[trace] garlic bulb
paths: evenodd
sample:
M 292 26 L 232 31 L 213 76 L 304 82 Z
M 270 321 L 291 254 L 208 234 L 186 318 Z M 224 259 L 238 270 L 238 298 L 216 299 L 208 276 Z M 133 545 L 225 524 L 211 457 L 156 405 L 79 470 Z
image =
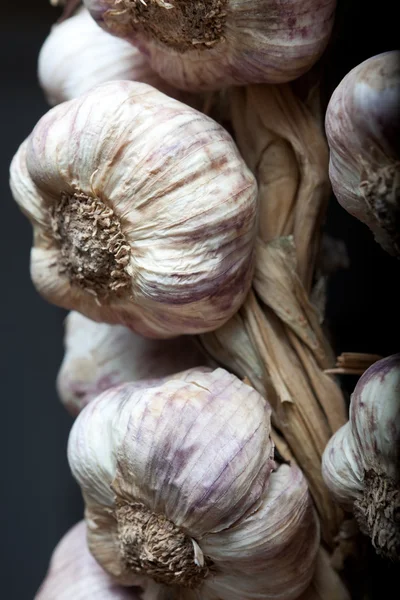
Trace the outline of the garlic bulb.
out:
M 329 172 L 333 190 L 340 204 L 351 214 L 367 225 L 373 233 L 377 242 L 389 253 L 400 257 L 400 62 L 400 50 L 384 53 L 366 60 L 349 72 L 336 89 L 331 97 L 326 114 L 326 130 L 331 153 Z
M 228 85 L 241 85 L 251 83 L 280 83 L 295 79 L 310 68 L 323 52 L 329 38 L 333 23 L 336 0 L 326 0 L 322 3 L 316 0 L 213 0 L 110 0 L 84 0 L 85 5 L 99 25 L 111 33 L 128 40 L 147 55 L 154 70 L 174 86 L 189 90 L 219 89 Z
M 334 497 L 347 508 L 352 509 L 362 532 L 370 536 L 373 544 L 379 554 L 396 560 L 400 560 L 400 353 L 375 362 L 359 379 L 351 398 L 349 422 L 342 427 L 331 439 L 324 453 L 323 460 L 323 476 Z
M 113 80 L 128 80 L 144 82 L 174 97 L 179 97 L 179 92 L 173 89 L 152 70 L 146 57 L 136 48 L 127 42 L 107 33 L 97 25 L 86 10 L 81 8 L 76 14 L 64 21 L 53 26 L 40 51 L 38 63 L 39 82 L 44 91 L 49 104 L 54 105 L 77 97 L 99 84 Z
M 54 550 L 46 577 L 36 595 L 34 600 L 139 600 L 140 596 L 138 588 L 129 589 L 117 585 L 107 573 L 100 567 L 87 548 L 86 535 L 86 523 L 82 520 L 68 531 Z
M 34 226 L 34 245 L 31 256 L 31 274 L 35 286 L 46 299 L 65 308 L 77 310 L 93 320 L 124 325 L 145 336 L 163 338 L 215 329 L 235 313 L 243 301 L 251 283 L 256 231 L 257 189 L 254 177 L 246 166 L 229 134 L 210 118 L 142 83 L 119 81 L 102 84 L 80 97 L 55 107 L 42 117 L 30 136 L 21 146 L 11 164 L 11 187 L 16 200 Z
M 105 392 L 83 409 L 73 425 L 68 444 L 68 457 L 73 474 L 81 487 L 85 501 L 89 548 L 100 564 L 121 584 L 130 585 L 138 575 L 148 576 L 159 585 L 157 598 L 192 598 L 230 600 L 297 598 L 311 580 L 319 544 L 318 524 L 304 477 L 298 467 L 276 464 L 273 457 L 274 447 L 270 437 L 270 407 L 257 392 L 223 369 L 207 372 L 187 371 L 178 377 L 147 389 L 131 384 L 124 384 Z
M 102 392 L 119 383 L 141 380 L 146 380 L 143 385 L 148 385 L 148 379 L 152 380 L 194 367 L 198 367 L 207 361 L 192 336 L 184 336 L 167 340 L 153 340 L 139 336 L 122 326 L 94 322 L 77 312 L 72 312 L 67 316 L 64 341 L 66 352 L 57 379 L 57 388 L 60 398 L 71 414 L 76 415 L 93 399 Z

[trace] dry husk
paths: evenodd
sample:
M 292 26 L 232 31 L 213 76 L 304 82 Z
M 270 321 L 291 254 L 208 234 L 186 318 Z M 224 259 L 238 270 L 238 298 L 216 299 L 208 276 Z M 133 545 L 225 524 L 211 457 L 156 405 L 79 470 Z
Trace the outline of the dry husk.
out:
M 242 308 L 228 323 L 216 331 L 201 336 L 202 345 L 213 358 L 241 377 L 247 377 L 255 388 L 267 398 L 273 408 L 273 423 L 306 476 L 320 517 L 324 542 L 332 548 L 343 517 L 341 510 L 334 503 L 321 477 L 321 460 L 323 451 L 332 434 L 348 419 L 343 395 L 335 380 L 325 370 L 335 366 L 334 356 L 321 326 L 322 317 L 310 300 L 322 225 L 330 192 L 328 173 L 328 151 L 323 132 L 315 87 L 308 103 L 299 99 L 290 85 L 260 85 L 232 89 L 230 93 L 233 128 L 238 146 L 246 162 L 257 178 L 259 189 L 259 211 L 260 215 L 256 267 L 253 286 Z
M 383 356 L 374 354 L 350 352 L 345 352 L 337 357 L 335 368 L 326 369 L 325 373 L 336 374 L 361 375 L 373 364 L 383 358 Z

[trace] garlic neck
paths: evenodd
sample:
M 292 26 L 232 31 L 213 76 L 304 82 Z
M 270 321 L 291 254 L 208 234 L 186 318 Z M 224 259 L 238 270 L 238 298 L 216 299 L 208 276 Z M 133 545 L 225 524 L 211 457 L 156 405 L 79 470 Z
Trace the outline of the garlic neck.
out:
M 365 472 L 364 481 L 364 496 L 354 502 L 354 514 L 362 532 L 370 537 L 377 553 L 388 559 L 398 561 L 400 560 L 400 485 L 384 474 L 379 474 L 373 470 Z
M 199 565 L 199 561 L 195 561 L 195 547 L 192 539 L 164 516 L 150 512 L 142 503 L 134 503 L 130 504 L 120 501 L 116 503 L 115 515 L 118 525 L 119 547 L 122 561 L 128 569 L 138 574 L 147 576 L 159 583 L 181 586 L 189 588 L 197 588 L 208 575 L 211 561 L 204 557 L 204 565 Z
M 228 0 L 203 0 L 199 2 L 195 0 L 145 0 L 120 0 L 117 11 L 108 11 L 107 18 L 112 20 L 114 16 L 128 20 L 131 27 L 135 30 L 142 32 L 151 38 L 176 51 L 182 53 L 192 49 L 201 50 L 212 47 L 222 41 L 226 18 L 226 7 Z
M 365 178 L 360 184 L 360 188 L 367 203 L 369 209 L 382 232 L 382 234 L 375 232 L 378 242 L 391 254 L 400 257 L 400 163 L 395 163 L 373 171 L 366 170 Z
M 78 286 L 96 296 L 103 297 L 118 293 L 129 285 L 130 279 L 126 270 L 130 256 L 130 249 L 121 230 L 121 225 L 113 210 L 104 204 L 99 198 L 91 197 L 79 192 L 70 195 L 63 193 L 60 200 L 51 210 L 51 220 L 53 236 L 60 249 L 60 273 L 68 277 L 70 283 Z

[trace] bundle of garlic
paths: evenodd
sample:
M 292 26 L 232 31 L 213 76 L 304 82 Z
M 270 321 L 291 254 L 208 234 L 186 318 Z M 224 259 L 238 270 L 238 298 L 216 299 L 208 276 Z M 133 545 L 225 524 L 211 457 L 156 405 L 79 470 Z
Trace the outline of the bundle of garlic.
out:
M 348 73 L 335 90 L 330 100 L 326 115 L 326 129 L 330 150 L 330 159 L 329 172 L 334 192 L 341 205 L 351 214 L 367 225 L 373 233 L 377 242 L 390 254 L 400 257 L 400 58 L 400 50 L 384 53 L 366 60 Z
M 99 565 L 90 553 L 87 547 L 86 536 L 86 524 L 82 520 L 68 531 L 59 543 L 53 553 L 47 574 L 40 588 L 35 596 L 34 600 L 139 600 L 141 596 L 141 590 L 133 588 L 129 589 L 117 585 L 112 579 Z
M 134 384 L 124 384 L 105 392 L 83 409 L 73 425 L 68 443 L 68 457 L 73 474 L 81 487 L 85 501 L 89 548 L 99 563 L 122 585 L 133 585 L 139 575 L 154 580 L 146 593 L 156 594 L 157 599 L 205 600 L 296 599 L 306 588 L 312 579 L 319 546 L 319 528 L 305 479 L 298 467 L 275 463 L 270 421 L 270 407 L 256 391 L 222 369 L 205 372 L 187 371 L 174 379 L 146 389 Z
M 334 363 L 334 357 L 321 328 L 321 317 L 310 302 L 311 285 L 319 238 L 319 230 L 329 195 L 328 167 L 328 152 L 321 125 L 294 93 L 289 85 L 275 86 L 266 85 L 232 89 L 233 124 L 239 148 L 248 165 L 257 177 L 259 189 L 259 230 L 256 248 L 256 263 L 253 287 L 239 312 L 220 329 L 200 336 L 205 350 L 222 365 L 241 377 L 247 377 L 255 388 L 270 401 L 273 411 L 273 422 L 284 437 L 295 459 L 307 478 L 321 520 L 323 539 L 332 547 L 343 515 L 333 501 L 321 475 L 322 454 L 331 436 L 348 419 L 340 387 L 323 371 Z
M 143 386 L 149 385 L 149 381 L 204 364 L 206 359 L 192 336 L 179 337 L 167 340 L 156 340 L 141 337 L 122 326 L 94 322 L 77 312 L 72 312 L 67 316 L 64 343 L 66 351 L 57 379 L 57 388 L 60 398 L 71 414 L 76 415 L 92 400 L 102 392 L 119 383 L 143 380 Z
M 375 362 L 359 379 L 351 398 L 349 421 L 331 439 L 324 453 L 323 460 L 323 472 L 324 478 L 335 498 L 348 509 L 353 511 L 362 532 L 370 537 L 375 548 L 378 553 L 393 560 L 400 560 L 400 367 L 400 353 Z
M 186 95 L 171 87 L 154 72 L 144 54 L 127 42 L 107 33 L 97 25 L 85 9 L 81 8 L 70 18 L 54 25 L 39 54 L 38 67 L 39 82 L 44 91 L 49 104 L 54 105 L 77 97 L 99 84 L 114 80 L 127 80 L 144 82 L 171 96 L 191 104 L 195 104 L 195 96 Z
M 333 23 L 336 0 L 326 0 L 322 3 L 318 0 L 260 0 L 254 1 L 242 0 L 153 0 L 84 0 L 85 5 L 99 25 L 112 34 L 126 39 L 140 49 L 149 59 L 153 69 L 174 86 L 189 90 L 217 89 L 229 85 L 253 83 L 281 83 L 297 78 L 314 64 L 322 53 L 328 41 Z
M 211 119 L 142 83 L 119 81 L 98 86 L 81 97 L 58 105 L 41 118 L 29 138 L 21 145 L 11 164 L 11 188 L 15 199 L 34 227 L 34 245 L 31 256 L 31 275 L 36 288 L 46 299 L 64 308 L 77 310 L 93 320 L 124 325 L 145 336 L 162 338 L 211 330 L 226 322 L 240 307 L 249 289 L 253 272 L 257 209 L 257 185 L 229 134 Z

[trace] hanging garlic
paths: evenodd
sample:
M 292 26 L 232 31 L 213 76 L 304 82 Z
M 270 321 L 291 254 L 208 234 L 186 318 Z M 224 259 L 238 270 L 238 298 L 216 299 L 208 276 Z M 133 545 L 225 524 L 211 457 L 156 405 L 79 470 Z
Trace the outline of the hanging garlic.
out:
M 400 354 L 396 354 L 376 362 L 362 375 L 357 384 L 351 398 L 349 421 L 332 437 L 324 453 L 323 460 L 323 477 L 337 501 L 353 511 L 362 532 L 371 537 L 374 546 L 378 553 L 394 560 L 400 560 Z
M 145 336 L 163 338 L 215 329 L 235 313 L 243 301 L 251 283 L 257 212 L 255 179 L 244 163 L 230 135 L 210 118 L 142 83 L 120 81 L 102 84 L 81 97 L 59 105 L 42 117 L 29 138 L 22 144 L 11 165 L 11 187 L 16 200 L 34 226 L 34 245 L 31 256 L 31 274 L 35 286 L 46 299 L 65 308 L 77 310 L 93 320 L 124 325 Z
M 60 398 L 71 414 L 76 415 L 92 400 L 102 392 L 115 385 L 125 382 L 144 380 L 143 385 L 148 385 L 148 381 L 204 364 L 206 359 L 195 342 L 195 337 L 184 336 L 167 340 L 153 340 L 139 336 L 122 326 L 94 322 L 77 312 L 72 312 L 67 316 L 65 331 L 65 355 L 57 377 L 57 388 Z
M 273 457 L 274 447 L 270 437 L 270 407 L 256 391 L 222 368 L 209 372 L 186 371 L 176 378 L 144 390 L 135 384 L 124 384 L 105 392 L 87 406 L 76 419 L 69 438 L 68 455 L 72 472 L 81 487 L 85 501 L 89 548 L 100 564 L 121 584 L 128 585 L 139 575 L 148 576 L 159 584 L 159 598 L 174 597 L 228 600 L 269 599 L 280 597 L 290 600 L 298 597 L 311 580 L 319 544 L 319 528 L 306 483 L 301 471 L 295 466 L 277 465 Z
M 38 67 L 39 82 L 44 91 L 49 104 L 54 105 L 77 97 L 99 84 L 114 80 L 128 80 L 144 82 L 173 97 L 186 101 L 193 105 L 194 97 L 185 96 L 167 84 L 152 70 L 146 57 L 136 48 L 127 42 L 107 33 L 97 25 L 85 9 L 81 8 L 76 14 L 61 23 L 54 25 L 39 54 Z
M 342 206 L 351 214 L 367 225 L 373 233 L 377 242 L 389 253 L 400 257 L 400 62 L 400 50 L 384 53 L 366 60 L 348 73 L 335 90 L 330 100 L 326 115 L 326 130 L 331 153 L 329 173 L 334 193 Z
M 86 535 L 86 522 L 81 521 L 69 530 L 59 543 L 53 553 L 48 571 L 44 580 L 36 595 L 34 600 L 137 600 L 141 597 L 139 588 L 128 589 L 117 585 L 107 573 L 100 567 L 87 548 Z
M 317 0 L 261 0 L 251 2 L 244 0 L 144 0 L 84 0 L 85 5 L 99 25 L 111 33 L 128 40 L 147 55 L 154 70 L 174 86 L 189 90 L 218 89 L 227 85 L 254 83 L 280 83 L 297 78 L 314 64 L 325 48 L 332 28 L 336 0 L 326 0 L 323 4 Z

